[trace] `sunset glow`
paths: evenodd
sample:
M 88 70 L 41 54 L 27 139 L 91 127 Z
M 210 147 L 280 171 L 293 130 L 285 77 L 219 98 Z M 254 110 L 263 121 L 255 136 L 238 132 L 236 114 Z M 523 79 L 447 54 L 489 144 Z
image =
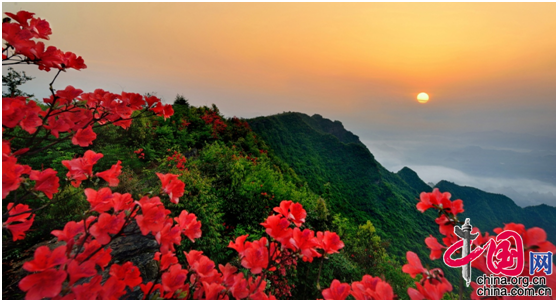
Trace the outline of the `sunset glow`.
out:
M 183 94 L 193 105 L 217 105 L 226 116 L 253 117 L 287 111 L 321 114 L 344 122 L 352 129 L 368 130 L 386 127 L 399 130 L 432 129 L 466 129 L 472 131 L 546 129 L 555 125 L 556 71 L 556 38 L 555 3 L 13 3 L 5 2 L 2 11 L 30 10 L 53 22 L 53 34 L 49 43 L 82 55 L 89 69 L 61 75 L 56 82 L 61 87 L 72 85 L 89 92 L 103 86 L 110 91 L 137 91 L 141 93 L 155 93 L 166 103 L 171 103 L 177 94 Z M 429 102 L 429 114 L 444 118 L 419 117 L 408 104 L 421 91 L 436 92 L 436 99 L 444 102 Z M 41 98 L 49 95 L 38 77 L 23 88 Z M 528 110 L 537 116 L 525 115 Z

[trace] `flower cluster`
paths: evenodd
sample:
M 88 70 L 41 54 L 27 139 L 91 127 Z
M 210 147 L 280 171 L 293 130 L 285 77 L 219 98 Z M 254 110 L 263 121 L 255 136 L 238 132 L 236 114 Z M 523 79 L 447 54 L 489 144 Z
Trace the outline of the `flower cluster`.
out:
M 356 300 L 392 300 L 394 296 L 392 286 L 378 277 L 373 277 L 369 275 L 364 275 L 361 281 L 355 281 L 350 285 L 347 283 L 341 283 L 338 279 L 333 280 L 329 288 L 323 290 L 322 293 L 323 297 L 328 300 L 344 300 L 351 294 Z
M 211 110 L 201 117 L 207 125 L 208 124 L 212 124 L 212 136 L 217 139 L 218 134 L 223 132 L 227 126 L 216 111 Z
M 425 239 L 426 246 L 431 250 L 430 257 L 433 260 L 441 258 L 443 251 L 447 249 L 458 240 L 454 232 L 454 227 L 460 225 L 457 214 L 464 212 L 462 201 L 460 200 L 450 201 L 451 194 L 446 192 L 441 194 L 438 189 L 434 189 L 431 193 L 421 193 L 420 197 L 420 201 L 417 205 L 417 209 L 422 212 L 430 208 L 437 209 L 439 214 L 435 221 L 439 226 L 439 231 L 444 237 L 441 245 L 436 238 L 431 235 Z M 522 275 L 528 276 L 529 271 L 528 266 L 529 252 L 556 252 L 556 246 L 547 240 L 546 232 L 542 229 L 537 227 L 526 229 L 523 224 L 509 223 L 502 228 L 497 228 L 493 230 L 497 235 L 505 231 L 511 230 L 515 232 L 522 238 L 523 244 L 522 248 L 524 261 Z M 430 297 L 435 299 L 439 299 L 443 296 L 442 292 L 450 287 L 449 283 L 443 285 L 426 285 L 423 278 L 421 288 L 417 282 L 417 288 L 420 295 L 413 289 L 409 289 L 409 295 L 412 297 Z M 435 279 L 446 280 L 439 278 L 439 272 L 436 278 L 432 278 L 436 272 L 426 272 L 420 264 L 420 260 L 415 255 L 411 257 L 407 254 L 409 262 L 403 269 L 410 274 L 423 273 L 430 280 Z M 480 235 L 472 242 L 471 251 L 484 246 L 491 241 L 495 242 L 497 238 L 486 232 L 483 235 L 478 228 L 473 227 L 471 233 L 473 234 L 477 233 Z M 487 256 L 483 253 L 471 263 L 472 267 L 477 269 L 487 275 L 493 274 L 487 265 Z M 553 274 L 547 277 L 548 283 L 553 289 L 553 295 L 555 295 L 555 280 L 556 276 L 555 267 L 553 263 Z M 478 299 L 475 289 L 479 286 L 474 282 L 470 282 L 473 288 L 473 292 L 470 298 Z M 541 271 L 535 274 L 542 274 Z
M 139 159 L 145 159 L 145 153 L 143 151 L 145 150 L 142 148 L 139 149 L 132 152 L 135 153 Z
M 415 278 L 417 274 L 422 274 L 422 278 L 419 282 L 415 282 L 417 289 L 409 288 L 408 293 L 411 299 L 416 300 L 421 300 L 425 299 L 434 300 L 441 300 L 445 292 L 451 292 L 453 289 L 452 285 L 445 278 L 441 269 L 435 268 L 429 271 L 424 268 L 417 254 L 409 251 L 406 256 L 408 263 L 403 266 L 402 270 L 413 278 Z
M 233 124 L 237 127 L 246 129 L 247 130 L 251 130 L 251 129 L 247 121 L 239 119 L 236 116 L 232 118 L 232 120 Z
M 165 159 L 169 162 L 168 166 L 171 166 L 171 163 L 175 163 L 177 168 L 182 171 L 185 169 L 185 164 L 187 160 L 186 157 L 179 152 L 175 150 L 172 156 L 169 156 Z
M 258 158 L 256 157 L 251 157 L 250 155 L 246 155 L 245 158 L 250 161 L 252 161 L 254 165 L 257 165 L 257 162 Z
M 194 250 L 184 253 L 188 264 L 182 267 L 175 254 L 175 246 L 180 244 L 184 235 L 192 241 L 201 237 L 201 222 L 197 221 L 196 215 L 183 210 L 179 216 L 173 219 L 168 216 L 169 212 L 159 198 L 146 196 L 134 202 L 130 194 L 112 193 L 109 188 L 103 188 L 98 191 L 88 189 L 85 193 L 93 211 L 98 213 L 78 222 L 72 221 L 67 223 L 63 230 L 56 230 L 51 233 L 65 244 L 53 250 L 43 245 L 36 250 L 34 259 L 25 263 L 23 268 L 31 273 L 20 281 L 19 286 L 28 299 L 52 298 L 57 299 L 117 299 L 125 295 L 127 289 L 141 288 L 145 299 L 155 295 L 169 299 L 183 298 L 188 299 L 222 299 L 235 298 L 266 299 L 275 298 L 274 293 L 289 297 L 292 286 L 284 280 L 278 280 L 277 275 L 285 276 L 287 269 L 296 264 L 296 259 L 309 252 L 313 258 L 322 256 L 313 249 L 322 249 L 324 253 L 335 253 L 344 246 L 335 233 L 318 231 L 318 238 L 313 238 L 313 231 L 306 229 L 302 232 L 298 228 L 290 229 L 288 223 L 302 227 L 307 212 L 297 203 L 285 200 L 275 210 L 279 215 L 268 217 L 268 221 L 277 216 L 288 226 L 280 232 L 268 231 L 272 239 L 263 238 L 251 242 L 246 240 L 248 235 L 241 236 L 228 245 L 239 253 L 241 265 L 250 272 L 246 275 L 230 264 L 217 265 L 200 251 Z M 119 236 L 124 236 L 137 230 L 144 235 L 153 234 L 160 249 L 153 257 L 159 264 L 159 276 L 156 282 L 144 283 L 138 268 L 131 262 L 109 265 L 112 260 L 110 242 Z M 382 283 L 370 282 L 364 277 L 361 288 L 355 284 L 355 292 L 366 295 L 368 287 L 383 294 Z M 99 269 L 109 271 L 109 277 L 103 280 Z M 286 237 L 285 232 L 292 235 Z
M 188 127 L 191 123 L 184 119 L 182 119 L 180 125 L 178 126 L 178 130 L 182 130 Z
M 49 40 L 52 31 L 48 22 L 39 18 L 35 18 L 33 13 L 25 11 L 20 11 L 16 14 L 10 13 L 6 13 L 10 18 L 3 19 L 3 38 L 6 42 L 6 47 L 2 47 L 2 60 L 7 61 L 11 64 L 26 63 L 30 63 L 38 65 L 39 69 L 48 71 L 52 68 L 63 70 L 69 68 L 79 70 L 87 67 L 82 58 L 71 52 L 64 52 L 53 46 L 46 47 L 43 42 L 37 42 L 32 39 L 42 39 Z M 11 17 L 16 23 L 11 23 Z
M 83 93 L 83 91 L 68 85 L 64 90 L 59 90 L 43 100 L 49 109 L 44 110 L 31 100 L 27 101 L 25 97 L 3 98 L 2 117 L 2 123 L 5 128 L 12 128 L 19 126 L 30 134 L 34 134 L 44 129 L 45 134 L 41 138 L 46 139 L 50 134 L 57 139 L 66 139 L 60 137 L 60 133 L 68 133 L 73 144 L 85 147 L 91 145 L 96 138 L 93 128 L 108 124 L 113 124 L 126 129 L 132 124 L 132 115 L 135 111 L 142 110 L 142 113 L 149 109 L 156 113 L 155 107 L 162 106 L 159 98 L 142 96 L 135 93 L 127 93 L 115 94 L 98 89 L 91 93 Z
M 89 147 L 97 137 L 93 129 L 104 125 L 113 124 L 126 129 L 131 125 L 134 112 L 141 111 L 139 115 L 149 111 L 166 118 L 172 114 L 172 105 L 163 105 L 157 97 L 124 92 L 117 94 L 98 89 L 91 93 L 85 93 L 80 89 L 69 86 L 62 90 L 55 91 L 52 87 L 53 81 L 50 88 L 51 96 L 42 100 L 46 106 L 40 106 L 34 101 L 21 96 L 2 98 L 2 124 L 3 134 L 2 147 L 3 177 L 2 198 L 6 198 L 11 192 L 17 190 L 22 182 L 36 181 L 32 190 L 26 190 L 18 200 L 22 200 L 30 194 L 41 192 L 51 200 L 59 188 L 59 179 L 55 170 L 48 168 L 42 171 L 32 170 L 29 166 L 17 164 L 17 156 L 32 156 L 69 138 L 74 145 Z M 39 69 L 49 71 L 52 67 L 61 71 L 69 68 L 78 69 L 86 68 L 82 58 L 70 52 L 64 53 L 52 45 L 45 49 L 44 42 L 37 42 L 32 39 L 48 39 L 51 32 L 49 22 L 35 17 L 33 13 L 21 11 L 16 14 L 6 13 L 15 23 L 8 18 L 4 19 L 3 26 L 3 65 L 30 63 L 38 65 Z M 94 174 L 91 167 L 104 155 L 88 150 L 83 157 L 61 162 L 70 171 L 66 174 L 73 186 L 78 187 L 82 181 L 94 176 L 100 177 L 108 182 L 110 186 L 117 186 L 119 182 L 118 177 L 122 171 L 120 160 L 108 170 Z M 3 225 L 12 232 L 13 240 L 23 239 L 34 218 L 31 214 L 34 210 L 16 200 L 5 215 Z M 15 136 L 13 129 L 19 127 L 29 134 L 27 147 L 12 153 L 9 140 Z M 49 141 L 46 147 L 42 143 Z
M 184 193 L 185 184 L 180 180 L 178 178 L 179 175 L 170 174 L 166 174 L 156 173 L 162 183 L 164 193 L 168 194 L 171 201 L 176 204 L 178 203 L 179 199 Z
M 183 210 L 178 218 L 168 218 L 170 211 L 166 209 L 158 197 L 144 197 L 137 201 L 133 200 L 130 194 L 112 193 L 109 188 L 103 188 L 98 191 L 86 188 L 85 193 L 92 211 L 99 213 L 77 222 L 69 221 L 62 230 L 56 230 L 51 233 L 61 242 L 66 243 L 52 251 L 46 246 L 39 247 L 35 252 L 34 259 L 24 264 L 23 268 L 31 274 L 23 278 L 19 284 L 20 289 L 26 293 L 26 299 L 52 298 L 57 299 L 118 299 L 126 293 L 125 289 L 141 286 L 142 280 L 139 269 L 130 262 L 108 266 L 112 258 L 109 243 L 115 238 L 126 234 L 127 227 L 133 227 L 130 233 L 137 229 L 144 235 L 153 234 L 162 254 L 174 253 L 176 244 L 180 244 L 182 234 L 193 241 L 201 236 L 201 223 L 196 220 L 196 216 Z M 97 267 L 103 270 L 108 268 L 109 278 L 104 281 Z M 167 277 L 163 275 L 163 289 L 168 287 Z

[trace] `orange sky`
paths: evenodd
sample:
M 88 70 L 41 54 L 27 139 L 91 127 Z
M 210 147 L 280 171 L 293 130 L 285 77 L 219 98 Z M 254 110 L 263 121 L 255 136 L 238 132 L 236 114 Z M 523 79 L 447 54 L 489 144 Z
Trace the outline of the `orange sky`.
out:
M 226 115 L 248 117 L 291 111 L 318 113 L 364 129 L 369 126 L 438 128 L 445 127 L 491 129 L 545 129 L 555 124 L 556 74 L 556 3 L 248 3 L 244 4 L 202 3 L 141 4 L 127 3 L 3 3 L 3 12 L 31 11 L 50 22 L 53 32 L 50 43 L 66 51 L 73 51 L 84 58 L 88 68 L 80 72 L 70 71 L 57 81 L 58 89 L 70 84 L 88 91 L 98 88 L 114 91 L 153 92 L 171 103 L 176 94 L 182 94 L 196 105 L 216 103 Z M 420 106 L 415 99 L 420 91 L 430 93 L 431 102 Z M 45 77 L 45 73 L 37 73 L 36 85 Z M 44 84 L 35 94 L 48 93 Z

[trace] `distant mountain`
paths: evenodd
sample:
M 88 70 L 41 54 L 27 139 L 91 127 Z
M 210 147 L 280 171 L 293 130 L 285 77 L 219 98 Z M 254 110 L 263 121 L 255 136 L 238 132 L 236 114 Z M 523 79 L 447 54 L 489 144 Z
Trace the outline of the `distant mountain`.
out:
M 543 204 L 536 206 L 531 206 L 524 208 L 519 207 L 516 203 L 505 195 L 490 193 L 472 187 L 462 186 L 443 180 L 434 186 L 443 192 L 450 192 L 452 195 L 452 200 L 459 199 L 463 200 L 465 212 L 459 215 L 460 221 L 470 217 L 472 224 L 480 229 L 483 233 L 487 231 L 494 235 L 493 228 L 502 227 L 504 223 L 508 223 L 512 222 L 524 224 L 526 228 L 539 227 L 543 229 L 547 232 L 548 240 L 555 244 L 556 240 L 556 208 Z M 408 167 L 403 167 L 397 174 L 410 186 L 417 192 L 429 191 L 430 187 L 420 179 L 418 175 Z
M 492 234 L 494 228 L 503 226 L 503 224 L 512 222 L 524 224 L 526 228 L 539 227 L 543 229 L 547 232 L 548 240 L 555 244 L 556 242 L 556 208 L 546 205 L 533 206 L 522 208 L 516 205 L 514 201 L 504 195 L 491 193 L 486 192 L 475 188 L 457 185 L 447 181 L 441 181 L 435 186 L 443 192 L 450 192 L 452 195 L 452 199 L 462 199 L 464 203 L 465 212 L 459 216 L 460 220 L 467 218 L 471 218 L 471 224 L 479 228 L 483 232 L 488 231 Z

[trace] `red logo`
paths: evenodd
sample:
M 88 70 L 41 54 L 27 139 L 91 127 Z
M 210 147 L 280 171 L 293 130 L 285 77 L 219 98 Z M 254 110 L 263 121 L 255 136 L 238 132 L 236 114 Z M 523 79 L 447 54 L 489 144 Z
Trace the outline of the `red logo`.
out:
M 470 251 L 473 241 L 479 233 L 471 234 L 472 227 L 469 223 L 469 219 L 467 218 L 464 225 L 460 228 L 456 225 L 454 230 L 456 235 L 463 239 L 453 244 L 444 252 L 443 259 L 446 265 L 450 267 L 462 267 L 463 271 L 463 277 L 469 286 L 471 275 L 471 262 L 477 259 L 487 249 L 486 264 L 489 270 L 495 275 L 502 274 L 509 276 L 517 276 L 521 274 L 523 270 L 524 256 L 523 242 L 521 237 L 517 232 L 510 230 L 506 230 L 497 235 L 495 241 L 492 237 L 484 246 L 478 246 L 471 253 Z M 450 257 L 460 248 L 462 252 L 462 257 L 455 259 Z

